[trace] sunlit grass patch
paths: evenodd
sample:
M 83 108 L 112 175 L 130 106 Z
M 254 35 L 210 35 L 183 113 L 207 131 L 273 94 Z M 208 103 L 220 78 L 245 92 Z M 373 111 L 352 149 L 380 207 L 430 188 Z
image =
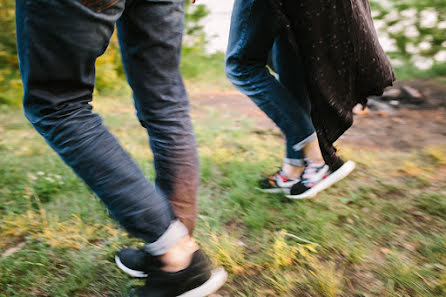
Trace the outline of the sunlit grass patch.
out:
M 251 268 L 248 262 L 245 258 L 245 245 L 240 238 L 221 232 L 219 233 L 209 230 L 207 232 L 205 237 L 201 237 L 205 243 L 204 246 L 212 260 L 216 264 L 223 265 L 227 271 L 235 275 L 243 273 L 247 269 Z
M 275 132 L 257 133 L 256 124 L 248 119 L 234 119 L 230 112 L 209 108 L 209 114 L 194 119 L 201 164 L 201 180 L 199 214 L 196 238 L 215 264 L 222 265 L 230 272 L 230 278 L 220 296 L 284 296 L 359 296 L 363 297 L 382 296 L 440 297 L 445 295 L 446 237 L 445 180 L 440 177 L 444 169 L 444 148 L 439 146 L 406 152 L 341 146 L 340 155 L 357 163 L 355 171 L 346 179 L 309 200 L 292 201 L 281 195 L 267 195 L 256 190 L 258 180 L 264 175 L 272 173 L 280 166 L 284 140 Z M 127 238 L 126 233 L 113 222 L 101 202 L 92 193 L 29 126 L 19 111 L 0 113 L 2 136 L 0 147 L 0 256 L 0 268 L 0 296 L 124 296 L 132 285 L 142 283 L 130 279 L 113 265 L 113 256 L 121 247 L 141 244 L 138 240 Z M 95 110 L 104 116 L 105 123 L 134 158 L 149 178 L 155 177 L 147 134 L 136 119 L 129 99 L 98 98 Z
M 423 153 L 429 158 L 431 163 L 435 165 L 446 165 L 446 146 L 442 145 L 438 145 L 440 146 L 431 146 L 424 149 Z
M 61 247 L 66 248 L 81 249 L 89 245 L 98 247 L 95 242 L 99 240 L 123 237 L 122 232 L 117 229 L 113 226 L 98 223 L 94 224 L 87 224 L 78 216 L 73 214 L 69 220 L 62 221 L 55 213 L 47 213 L 42 206 L 40 200 L 37 200 L 38 206 L 37 210 L 32 208 L 21 214 L 11 214 L 4 217 L 2 226 L 0 228 L 0 246 L 7 246 L 10 241 L 14 242 L 24 238 L 28 238 L 40 241 L 45 244 L 53 248 Z M 30 196 L 25 199 L 30 199 Z

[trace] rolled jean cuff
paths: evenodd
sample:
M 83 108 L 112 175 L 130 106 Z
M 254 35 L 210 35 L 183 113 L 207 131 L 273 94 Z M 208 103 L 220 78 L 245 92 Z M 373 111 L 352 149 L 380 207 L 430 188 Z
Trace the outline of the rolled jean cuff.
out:
M 145 251 L 154 256 L 158 256 L 167 253 L 179 240 L 188 235 L 188 231 L 186 227 L 178 220 L 173 221 L 164 234 L 156 241 L 152 243 L 146 243 L 144 247 Z
M 299 151 L 303 148 L 309 143 L 313 141 L 317 138 L 317 135 L 315 131 L 314 133 L 309 136 L 300 142 L 294 145 L 293 148 L 295 151 Z
M 304 159 L 297 159 L 287 158 L 283 158 L 283 163 L 288 164 L 294 166 L 304 166 Z

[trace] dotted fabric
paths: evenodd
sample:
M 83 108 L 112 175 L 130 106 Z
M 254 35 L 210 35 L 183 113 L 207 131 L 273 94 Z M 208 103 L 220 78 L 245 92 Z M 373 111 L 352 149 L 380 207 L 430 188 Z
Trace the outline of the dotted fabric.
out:
M 359 103 L 366 105 L 368 96 L 375 95 L 381 95 L 385 87 L 391 85 L 395 79 L 390 62 L 379 43 L 371 15 L 369 2 L 364 0 L 269 0 L 271 5 L 277 16 L 279 22 L 287 32 L 297 54 L 301 56 L 305 68 L 307 84 L 312 105 L 312 117 L 325 159 L 332 169 L 341 166 L 343 162 L 336 154 L 336 150 L 333 144 L 353 123 L 353 107 Z

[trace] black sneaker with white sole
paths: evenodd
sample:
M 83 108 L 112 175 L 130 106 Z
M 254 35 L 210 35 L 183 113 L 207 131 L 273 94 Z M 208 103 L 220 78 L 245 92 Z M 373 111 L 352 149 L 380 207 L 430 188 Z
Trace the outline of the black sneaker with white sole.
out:
M 299 181 L 299 179 L 295 179 L 288 177 L 281 169 L 274 174 L 259 181 L 259 185 L 258 190 L 259 190 L 265 193 L 284 193 L 288 194 L 291 187 Z
M 304 171 L 301 176 L 300 181 L 291 188 L 289 195 L 286 196 L 291 199 L 302 199 L 314 197 L 320 192 L 346 177 L 348 175 L 354 170 L 356 164 L 352 161 L 346 161 L 343 165 L 333 172 L 329 170 L 329 167 L 324 163 L 319 164 L 306 160 L 306 163 Z
M 115 257 L 115 261 L 118 267 L 119 268 L 126 273 L 134 277 L 140 278 L 144 278 L 148 276 L 147 272 L 151 266 L 156 265 L 157 258 L 153 256 L 141 249 L 131 248 L 124 248 L 119 251 Z
M 174 273 L 162 271 L 159 265 L 152 266 L 147 272 L 149 275 L 144 286 L 135 289 L 130 293 L 130 297 L 205 297 L 215 292 L 223 286 L 227 278 L 227 272 L 222 268 L 212 270 L 209 262 L 206 256 L 199 250 L 194 253 L 190 265 L 185 269 Z

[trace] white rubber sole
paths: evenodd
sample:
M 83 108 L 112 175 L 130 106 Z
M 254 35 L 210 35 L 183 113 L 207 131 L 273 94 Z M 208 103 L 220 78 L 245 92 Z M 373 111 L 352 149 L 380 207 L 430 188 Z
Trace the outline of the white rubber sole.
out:
M 289 194 L 290 190 L 289 188 L 279 188 L 271 189 L 267 189 L 255 188 L 259 191 L 264 193 L 268 193 L 273 194 L 282 193 Z
M 119 257 L 116 254 L 115 259 L 115 261 L 118 267 L 119 268 L 126 273 L 132 276 L 132 277 L 141 278 L 145 278 L 149 275 L 141 271 L 133 270 L 127 267 L 123 264 L 122 263 Z
M 297 195 L 287 195 L 286 197 L 290 199 L 302 199 L 311 198 L 315 196 L 320 192 L 326 189 L 335 183 L 343 179 L 351 173 L 354 169 L 356 165 L 353 161 L 347 161 L 338 169 L 316 185 L 307 191 L 301 194 Z
M 214 293 L 221 288 L 226 281 L 228 276 L 227 272 L 221 267 L 212 271 L 210 279 L 200 286 L 192 290 L 182 294 L 176 297 L 204 297 L 209 295 L 210 294 Z

